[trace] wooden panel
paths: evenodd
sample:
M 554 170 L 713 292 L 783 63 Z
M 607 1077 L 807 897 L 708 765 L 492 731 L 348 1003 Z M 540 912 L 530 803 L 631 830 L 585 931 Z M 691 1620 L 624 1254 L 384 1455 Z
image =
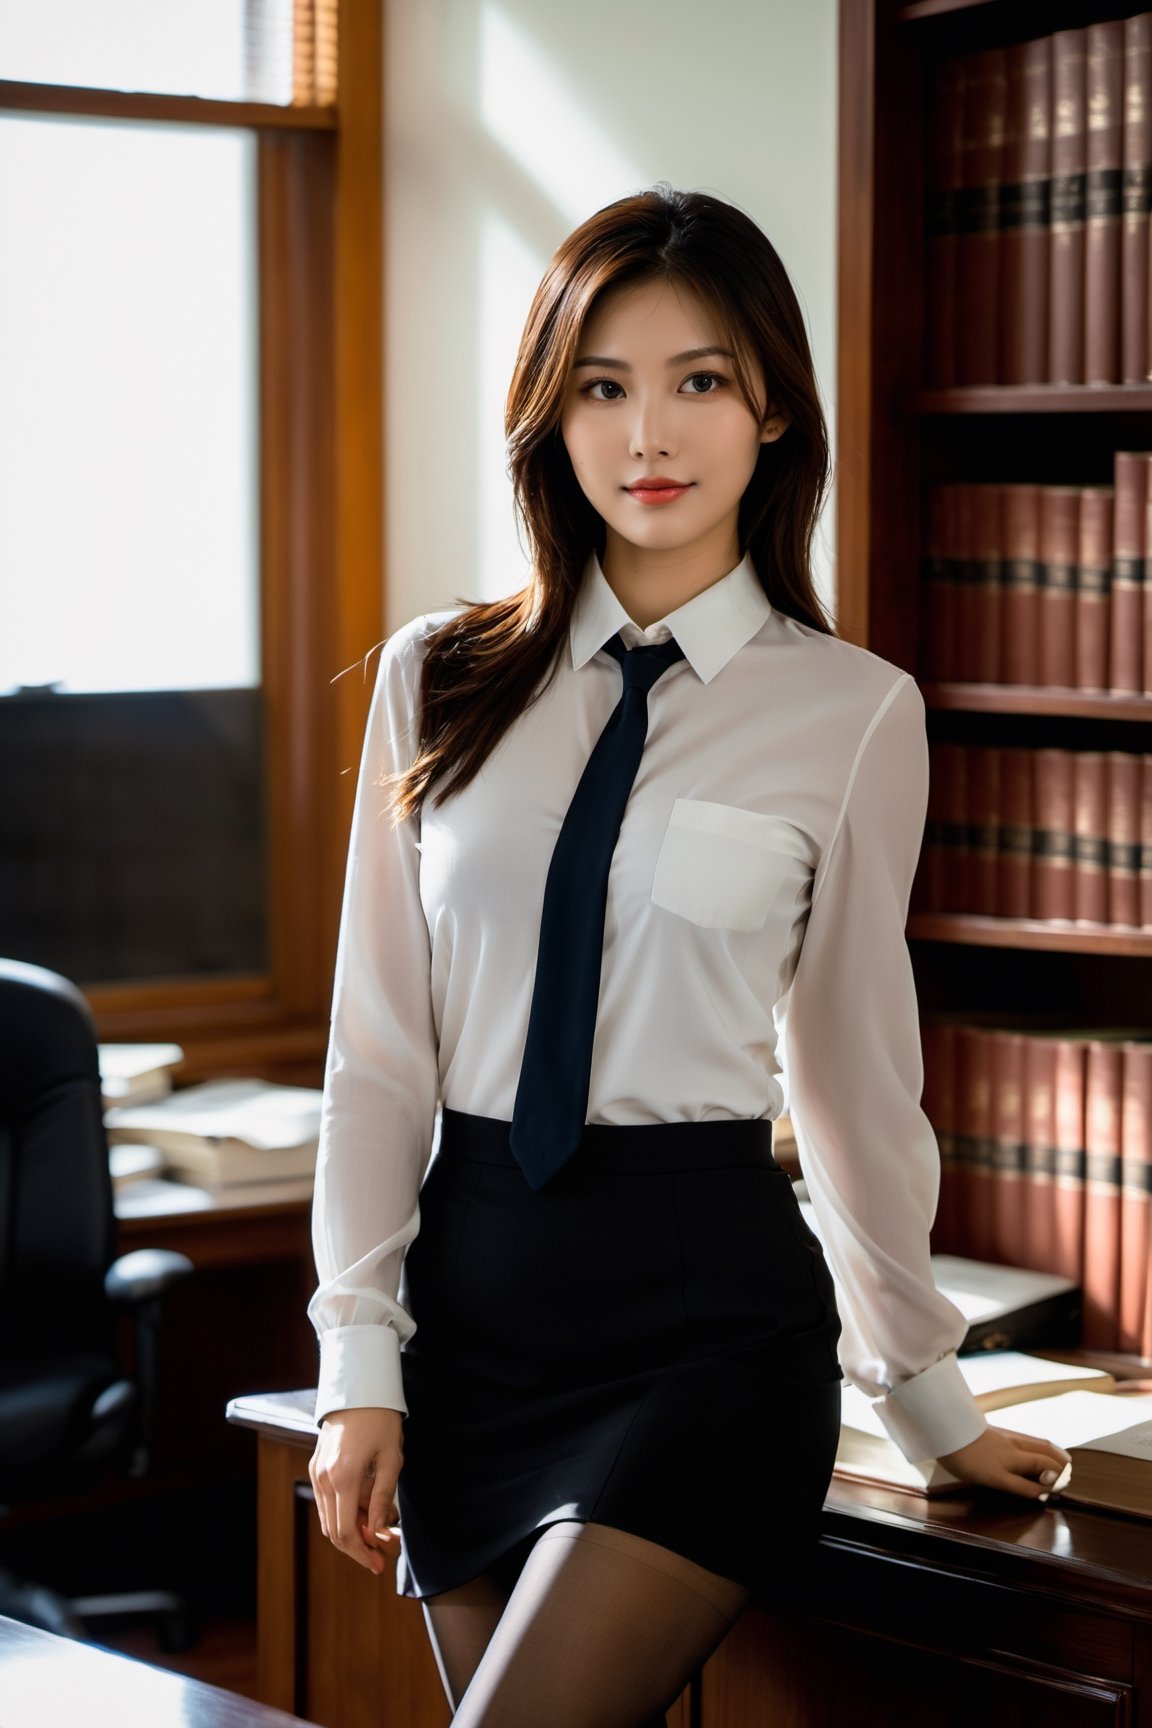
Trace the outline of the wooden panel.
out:
M 896 1639 L 856 1631 L 809 1618 L 753 1612 L 747 1615 L 703 1672 L 702 1728 L 844 1728 L 891 1728 L 894 1722 L 931 1723 L 933 1728 L 1017 1728 L 1030 1720 L 1049 1728 L 1125 1728 L 1134 1720 L 1129 1687 L 1006 1659 L 963 1659 Z

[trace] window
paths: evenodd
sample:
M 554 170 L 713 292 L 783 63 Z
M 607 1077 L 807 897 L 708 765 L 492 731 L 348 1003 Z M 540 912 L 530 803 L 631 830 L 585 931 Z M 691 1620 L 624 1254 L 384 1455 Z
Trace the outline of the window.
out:
M 380 413 L 380 9 L 373 1 L 216 0 L 186 11 L 197 44 L 159 40 L 172 10 L 129 0 L 101 6 L 99 33 L 81 0 L 0 1 L 0 214 L 8 259 L 0 292 L 0 951 L 55 967 L 83 983 L 105 1037 L 179 1038 L 195 1070 L 313 1073 L 323 1051 L 354 764 L 368 695 L 361 679 L 337 677 L 381 636 Z M 349 49 L 337 74 L 336 33 Z

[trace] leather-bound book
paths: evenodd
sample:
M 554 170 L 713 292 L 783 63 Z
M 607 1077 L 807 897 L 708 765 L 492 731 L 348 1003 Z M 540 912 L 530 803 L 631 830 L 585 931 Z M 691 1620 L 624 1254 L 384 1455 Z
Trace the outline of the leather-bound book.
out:
M 926 589 L 926 603 L 922 610 L 927 622 L 922 648 L 922 662 L 929 678 L 947 681 L 957 677 L 957 626 L 962 570 L 958 569 L 954 539 L 954 526 L 956 486 L 948 482 L 931 486 L 928 496 L 927 536 L 923 562 L 923 579 Z
M 941 746 L 933 744 L 930 749 L 928 795 L 923 838 L 910 896 L 910 908 L 914 911 L 932 912 L 946 910 L 945 887 L 945 849 L 949 839 L 946 820 L 949 806 L 949 790 L 938 753 Z
M 1117 451 L 1114 456 L 1114 479 L 1115 501 L 1111 603 L 1110 688 L 1118 692 L 1136 693 L 1142 690 L 1143 658 L 1143 592 L 1145 568 L 1145 530 L 1149 464 L 1146 452 Z
M 1152 13 L 1145 12 L 1123 20 L 1124 42 L 1124 93 L 1121 290 L 1121 381 L 1145 384 L 1149 375 L 1149 215 L 1152 205 Z
M 998 841 L 997 898 L 995 910 L 998 916 L 1013 918 L 1031 917 L 1034 902 L 1033 887 L 1033 751 L 1020 747 L 1000 747 L 1000 821 Z
M 1076 666 L 1075 649 L 1076 576 L 1079 553 L 1080 487 L 1048 486 L 1040 490 L 1040 544 L 1042 575 L 1040 606 L 1040 684 L 1047 686 L 1074 687 Z
M 1075 751 L 1073 756 L 1074 896 L 1074 917 L 1079 923 L 1104 924 L 1108 919 L 1108 791 L 1106 756 L 1101 751 Z
M 1053 86 L 1052 166 L 1049 280 L 1049 383 L 1075 384 L 1084 382 L 1084 329 L 1086 162 L 1085 30 L 1073 29 L 1056 32 L 1052 37 Z
M 1146 928 L 1152 928 L 1152 754 L 1141 755 L 1141 800 L 1140 831 L 1141 847 L 1139 873 L 1139 892 L 1140 924 Z
M 968 874 L 967 909 L 977 914 L 997 915 L 999 899 L 999 833 L 1001 817 L 1000 778 L 1000 749 L 993 746 L 968 746 L 968 777 L 966 803 L 967 808 Z
M 1123 1086 L 1121 1120 L 1121 1217 L 1119 1327 L 1118 1349 L 1127 1352 L 1152 1355 L 1152 1341 L 1146 1337 L 1146 1322 L 1149 1310 L 1152 1239 L 1149 1224 L 1152 1201 L 1152 1042 L 1128 1041 L 1123 1044 Z
M 1070 920 L 1074 917 L 1073 824 L 1073 753 L 1062 749 L 1046 748 L 1034 751 L 1033 917 L 1045 920 Z
M 1039 647 L 1039 624 L 1042 568 L 1040 562 L 1040 487 L 1034 484 L 1016 483 L 1001 485 L 1001 512 L 1003 543 L 1003 559 L 1001 569 L 1002 599 L 1002 679 L 1007 684 L 1036 685 L 1040 682 Z
M 993 1174 L 992 1197 L 992 1258 L 1003 1264 L 1021 1264 L 1027 1218 L 1027 1192 L 1025 1184 L 1026 1113 L 1024 1088 L 1025 1068 L 1025 1039 L 1022 1033 L 1000 1029 L 989 1030 L 990 1103 Z
M 1001 489 L 997 483 L 969 485 L 971 561 L 968 568 L 972 579 L 971 630 L 971 659 L 974 677 L 981 682 L 999 682 L 1001 674 L 1002 540 L 1001 515 Z
M 1085 252 L 1085 382 L 1103 385 L 1120 381 L 1120 321 L 1124 89 L 1124 27 L 1122 19 L 1088 24 L 1086 38 L 1087 170 Z
M 956 1144 L 960 1179 L 959 1184 L 961 1252 L 972 1258 L 992 1259 L 992 1172 L 990 1051 L 987 1034 L 982 1028 L 966 1024 L 958 1027 L 956 1046 Z
M 1025 1040 L 1024 1059 L 1025 1144 L 1025 1190 L 1027 1201 L 1021 1239 L 1019 1264 L 1034 1270 L 1050 1270 L 1055 1211 L 1057 1046 L 1053 1038 L 1028 1035 Z
M 941 867 L 939 877 L 940 909 L 955 912 L 968 910 L 969 886 L 967 812 L 968 757 L 966 748 L 956 743 L 942 742 L 931 745 L 930 784 L 935 780 L 939 789 Z
M 1137 926 L 1140 922 L 1140 890 L 1139 883 L 1141 812 L 1141 757 L 1133 752 L 1111 751 L 1107 755 L 1108 816 L 1108 923 L 1115 925 Z
M 1075 602 L 1075 666 L 1076 686 L 1081 689 L 1104 692 L 1109 688 L 1110 600 L 1115 490 L 1111 486 L 1086 486 L 1081 489 L 1079 515 L 1079 549 Z
M 938 1201 L 931 1232 L 931 1243 L 933 1252 L 951 1252 L 956 1243 L 959 1214 L 959 1170 L 956 1147 L 956 1086 L 955 1067 L 956 1023 L 945 1019 L 927 1019 L 922 1023 L 921 1034 L 924 1068 L 922 1106 L 934 1130 L 939 1148 L 941 1165 Z
M 958 382 L 962 384 L 993 384 L 998 382 L 998 295 L 999 211 L 1007 86 L 1005 49 L 992 48 L 965 56 L 963 178 L 958 197 L 957 281 L 958 327 Z
M 957 204 L 963 173 L 964 133 L 964 62 L 954 57 L 939 64 L 931 109 L 931 128 L 927 222 L 929 300 L 928 313 L 928 380 L 933 387 L 946 388 L 957 383 L 958 300 L 957 291 Z
M 952 486 L 949 505 L 952 552 L 951 562 L 955 583 L 955 641 L 952 655 L 953 677 L 962 680 L 976 680 L 979 649 L 981 603 L 980 594 L 983 572 L 977 552 L 974 487 L 969 483 L 956 483 Z
M 1152 548 L 1152 456 L 1145 456 L 1146 486 L 1143 544 L 1146 554 L 1141 566 L 1143 579 L 1141 585 L 1142 627 L 1142 679 L 1143 693 L 1152 695 L 1152 602 L 1149 598 L 1149 590 L 1152 586 L 1152 569 L 1150 563 L 1152 555 L 1147 549 Z
M 1048 1269 L 1082 1285 L 1084 1230 L 1086 1052 L 1082 1039 L 1071 1036 L 1056 1038 L 1056 1149 L 1053 1197 L 1053 1237 Z
M 1005 384 L 1042 384 L 1047 382 L 1048 348 L 1049 199 L 1051 166 L 1052 81 L 1052 38 L 1046 36 L 1007 47 L 1006 118 L 1000 220 L 1000 376 Z
M 1117 1349 L 1117 1316 L 1119 1300 L 1120 1254 L 1122 1049 L 1118 1042 L 1092 1038 L 1086 1039 L 1086 1159 L 1084 1260 L 1082 1284 L 1084 1300 L 1082 1343 L 1086 1349 Z

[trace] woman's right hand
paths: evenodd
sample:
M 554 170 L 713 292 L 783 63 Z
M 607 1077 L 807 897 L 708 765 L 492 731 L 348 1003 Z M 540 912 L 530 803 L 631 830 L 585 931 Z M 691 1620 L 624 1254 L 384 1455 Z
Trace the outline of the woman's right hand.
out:
M 385 1569 L 384 1552 L 396 1549 L 396 1540 L 389 1527 L 399 1520 L 394 1494 L 402 1462 L 402 1413 L 393 1409 L 361 1407 L 331 1412 L 322 1419 L 318 1441 L 308 1466 L 323 1534 L 338 1548 L 377 1575 Z

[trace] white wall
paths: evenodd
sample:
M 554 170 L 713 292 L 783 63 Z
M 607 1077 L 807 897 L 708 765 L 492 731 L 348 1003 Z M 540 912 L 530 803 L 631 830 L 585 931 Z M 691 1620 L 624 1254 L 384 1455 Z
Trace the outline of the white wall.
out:
M 785 262 L 803 307 L 832 438 L 834 438 L 837 0 L 439 0 L 386 0 L 386 395 L 387 629 L 436 606 L 512 593 L 525 579 L 503 449 L 503 405 L 522 325 L 537 282 L 556 245 L 577 223 L 616 197 L 664 178 L 679 187 L 711 191 L 738 204 L 763 227 Z M 833 505 L 828 506 L 818 536 L 817 581 L 832 600 Z

